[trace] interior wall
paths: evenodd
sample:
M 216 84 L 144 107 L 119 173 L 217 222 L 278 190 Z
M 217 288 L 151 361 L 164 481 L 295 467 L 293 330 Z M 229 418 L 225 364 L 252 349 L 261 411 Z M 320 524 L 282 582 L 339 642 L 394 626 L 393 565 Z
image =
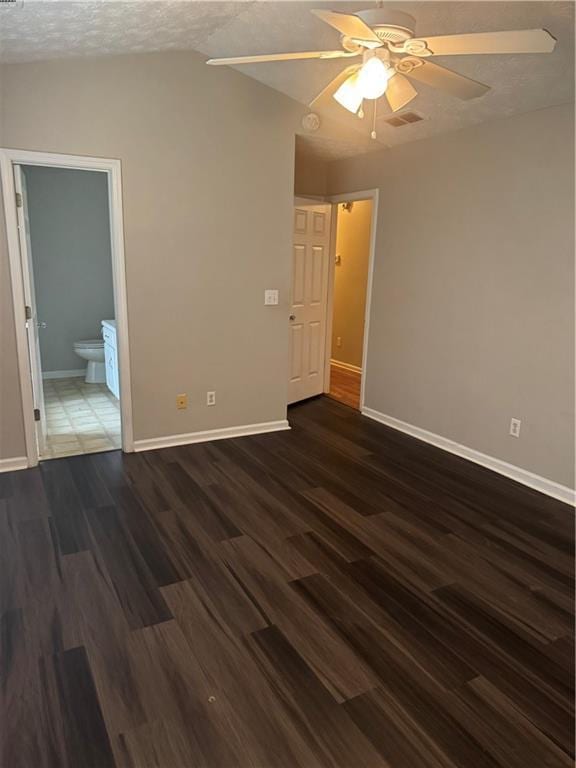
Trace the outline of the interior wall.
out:
M 337 261 L 334 274 L 333 312 L 331 359 L 361 368 L 362 364 L 366 299 L 370 246 L 372 200 L 353 201 L 350 211 L 338 205 L 336 236 L 336 251 Z
M 574 105 L 564 105 L 514 117 L 330 165 L 328 178 L 330 194 L 376 188 L 380 190 L 366 378 L 366 406 L 573 488 L 574 484 Z M 510 417 L 522 419 L 520 439 L 509 436 Z
M 87 364 L 73 351 L 73 342 L 80 340 L 101 338 L 101 320 L 114 318 L 114 298 L 107 175 L 100 172 L 24 165 L 29 215 L 31 248 L 38 316 L 39 321 L 46 323 L 46 328 L 40 330 L 42 373 L 82 369 Z
M 298 141 L 296 146 L 295 163 L 294 188 L 295 195 L 318 197 L 324 197 L 327 192 L 327 163 L 320 159 L 298 150 Z
M 135 440 L 286 419 L 288 307 L 294 175 L 294 135 L 305 109 L 290 99 L 230 69 L 205 67 L 204 59 L 190 51 L 54 61 L 4 66 L 3 146 L 121 159 L 122 166 L 128 306 Z M 20 433 L 12 435 L 1 448 L 6 456 L 22 455 Z M 264 289 L 279 288 L 280 305 L 264 307 Z M 21 406 L 13 391 L 7 391 L 7 409 L 17 413 Z M 16 369 L 15 351 L 9 347 L 1 368 Z M 188 392 L 188 410 L 176 410 L 176 394 Z M 206 407 L 206 391 L 216 390 L 217 405 Z M 13 324 L 9 323 L 5 333 L 13 333 Z

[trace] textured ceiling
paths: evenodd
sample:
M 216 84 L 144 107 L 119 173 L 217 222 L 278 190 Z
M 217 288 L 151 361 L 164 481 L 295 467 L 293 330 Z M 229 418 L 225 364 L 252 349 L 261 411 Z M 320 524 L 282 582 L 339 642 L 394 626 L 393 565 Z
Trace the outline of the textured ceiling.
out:
M 118 2 L 114 0 L 83 0 L 74 3 L 61 0 L 18 0 L 16 4 L 0 3 L 0 60 L 7 63 L 66 57 L 152 51 L 194 49 L 208 56 L 240 55 L 253 53 L 339 48 L 339 34 L 308 12 L 312 8 L 325 7 L 344 12 L 374 7 L 376 3 L 263 1 L 257 2 L 217 2 L 140 0 L 136 2 Z M 385 4 L 412 14 L 417 20 L 417 34 L 424 35 L 545 27 L 559 40 L 555 51 L 549 55 L 469 56 L 435 57 L 435 61 L 492 86 L 489 94 L 467 103 L 418 83 L 419 95 L 409 106 L 426 118 L 422 122 L 394 129 L 382 121 L 390 114 L 383 99 L 379 100 L 378 143 L 369 139 L 371 118 L 360 121 L 334 103 L 321 115 L 339 121 L 338 138 L 309 135 L 299 140 L 298 149 L 328 159 L 345 157 L 495 119 L 573 100 L 574 60 L 574 4 L 570 2 L 437 2 L 425 0 Z M 236 68 L 306 105 L 347 62 L 326 60 L 260 64 Z

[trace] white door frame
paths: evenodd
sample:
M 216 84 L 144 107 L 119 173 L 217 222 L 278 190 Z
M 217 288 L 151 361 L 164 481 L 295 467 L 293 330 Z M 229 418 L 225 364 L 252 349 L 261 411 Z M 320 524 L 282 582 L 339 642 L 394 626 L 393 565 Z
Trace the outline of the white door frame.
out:
M 378 188 L 327 196 L 324 200 L 333 204 L 332 213 L 332 229 L 330 243 L 329 275 L 326 325 L 326 353 L 324 379 L 324 392 L 330 392 L 330 368 L 334 290 L 336 247 L 336 237 L 338 213 L 338 203 L 368 200 L 372 200 L 370 243 L 366 295 L 362 360 L 362 366 L 360 400 L 360 413 L 363 409 L 365 404 L 365 389 L 370 315 L 375 255 L 379 192 Z
M 36 440 L 41 456 L 45 448 L 46 443 L 44 434 L 45 410 L 42 381 L 38 316 L 31 248 L 27 188 L 26 179 L 21 166 L 13 166 L 14 173 L 15 193 L 21 195 L 21 204 L 17 209 L 21 262 L 23 272 L 24 302 L 31 310 L 30 317 L 27 317 L 27 331 L 32 387 L 34 398 L 34 406 L 40 411 L 40 420 L 34 424 Z
M 134 451 L 127 305 L 122 197 L 121 160 L 0 148 L 0 179 L 2 187 L 10 267 L 11 285 L 16 332 L 17 352 L 28 466 L 36 466 L 39 460 L 36 440 L 33 409 L 34 405 L 30 364 L 28 354 L 24 294 L 25 273 L 22 267 L 18 230 L 16 200 L 13 169 L 13 165 L 31 165 L 105 172 L 108 180 L 109 208 L 115 312 L 117 329 L 120 381 L 120 402 L 122 433 L 122 451 L 130 452 Z

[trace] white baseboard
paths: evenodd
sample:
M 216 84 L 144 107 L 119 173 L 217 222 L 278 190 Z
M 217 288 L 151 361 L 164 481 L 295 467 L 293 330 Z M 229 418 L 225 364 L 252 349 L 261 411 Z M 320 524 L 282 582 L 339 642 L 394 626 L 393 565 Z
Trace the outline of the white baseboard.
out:
M 57 379 L 67 378 L 84 377 L 86 374 L 86 368 L 81 369 L 64 370 L 56 371 L 47 371 L 42 373 L 42 377 L 44 380 Z
M 291 429 L 287 420 L 269 422 L 210 430 L 141 440 L 135 440 L 134 445 L 134 451 L 138 452 L 157 449 L 237 437 L 260 434 Z
M 335 367 L 361 374 L 363 368 L 334 359 L 330 359 L 330 364 Z
M 0 459 L 0 473 L 20 470 L 28 468 L 28 462 L 27 457 L 17 457 L 13 458 L 5 459 Z
M 553 481 L 535 474 L 529 471 L 478 451 L 436 434 L 397 419 L 370 408 L 365 407 L 361 410 L 363 415 L 385 425 L 485 467 L 538 491 L 568 504 L 575 505 L 576 491 Z

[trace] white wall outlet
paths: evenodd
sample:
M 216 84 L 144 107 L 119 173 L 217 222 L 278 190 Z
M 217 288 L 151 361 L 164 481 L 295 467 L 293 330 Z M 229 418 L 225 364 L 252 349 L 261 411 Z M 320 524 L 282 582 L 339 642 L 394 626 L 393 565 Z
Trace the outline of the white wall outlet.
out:
M 514 437 L 520 438 L 521 420 L 516 418 L 511 418 L 510 425 L 509 434 Z
M 207 393 L 206 402 L 207 406 L 214 406 L 216 403 L 216 395 L 215 391 L 208 391 Z
M 265 299 L 264 303 L 268 306 L 274 305 L 278 305 L 279 299 L 279 291 L 275 289 L 265 289 Z
M 338 336 L 336 339 L 336 345 L 337 347 L 341 347 L 342 343 L 342 337 Z

